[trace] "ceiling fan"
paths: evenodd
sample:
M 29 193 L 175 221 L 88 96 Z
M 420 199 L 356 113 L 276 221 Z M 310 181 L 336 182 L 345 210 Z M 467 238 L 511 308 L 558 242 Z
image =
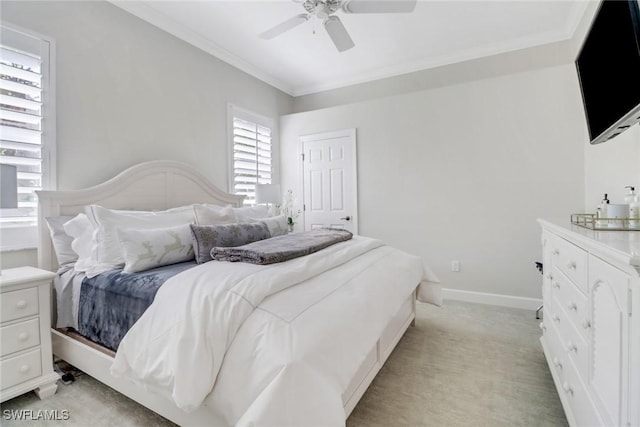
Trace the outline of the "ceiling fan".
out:
M 301 3 L 306 12 L 293 17 L 260 34 L 261 38 L 270 40 L 314 17 L 322 21 L 325 29 L 339 52 L 345 51 L 355 46 L 355 45 L 339 17 L 334 15 L 340 9 L 345 13 L 405 13 L 412 12 L 415 8 L 417 0 L 292 0 L 297 3 Z

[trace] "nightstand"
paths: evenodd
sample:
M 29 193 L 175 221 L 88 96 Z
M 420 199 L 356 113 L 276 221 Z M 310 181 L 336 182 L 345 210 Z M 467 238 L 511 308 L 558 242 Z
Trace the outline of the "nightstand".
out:
M 51 282 L 55 275 L 51 272 L 31 267 L 12 268 L 0 271 L 0 403 L 32 390 L 42 399 L 52 396 L 56 392 L 59 375 L 54 372 L 51 339 Z

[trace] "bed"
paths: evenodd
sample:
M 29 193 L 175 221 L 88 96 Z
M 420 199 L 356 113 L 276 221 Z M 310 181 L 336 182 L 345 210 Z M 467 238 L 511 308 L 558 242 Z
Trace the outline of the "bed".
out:
M 122 339 L 116 352 L 68 329 L 52 327 L 53 353 L 96 379 L 179 425 L 342 425 L 415 317 L 416 299 L 437 304 L 440 298 L 438 280 L 419 258 L 404 253 L 373 239 L 355 236 L 351 239 L 309 255 L 280 263 L 261 265 L 212 261 L 190 266 L 171 277 L 159 287 L 153 301 Z M 102 184 L 80 191 L 39 191 L 39 267 L 54 271 L 59 268 L 50 231 L 45 225 L 48 219 L 65 216 L 74 217 L 92 205 L 127 211 L 162 211 L 196 204 L 241 207 L 243 198 L 220 190 L 190 166 L 172 161 L 151 161 L 134 166 Z M 59 318 L 69 315 L 54 309 Z

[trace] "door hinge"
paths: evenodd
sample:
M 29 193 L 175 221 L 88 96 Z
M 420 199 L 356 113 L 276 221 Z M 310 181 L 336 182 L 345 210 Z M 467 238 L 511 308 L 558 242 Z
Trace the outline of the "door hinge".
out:
M 306 211 L 306 204 L 303 204 L 303 211 Z
M 632 289 L 630 288 L 628 288 L 628 316 L 631 317 L 632 315 L 633 300 L 632 295 Z
M 303 152 L 301 155 L 302 161 L 306 160 L 305 159 L 305 155 Z

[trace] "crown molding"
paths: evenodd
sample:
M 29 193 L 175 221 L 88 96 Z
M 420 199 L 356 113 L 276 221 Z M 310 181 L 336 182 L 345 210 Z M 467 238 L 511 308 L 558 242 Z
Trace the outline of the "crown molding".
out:
M 370 82 L 428 69 L 518 50 L 530 48 L 567 40 L 572 38 L 579 27 L 579 24 L 587 11 L 588 1 L 577 2 L 571 13 L 570 18 L 563 29 L 538 35 L 516 39 L 455 53 L 450 55 L 442 55 L 404 63 L 366 72 L 362 72 L 328 83 L 301 85 L 295 86 L 272 75 L 223 48 L 214 42 L 193 31 L 164 14 L 149 6 L 142 1 L 108 0 L 112 4 L 196 47 L 289 95 L 295 97 L 327 91 Z
M 360 73 L 356 76 L 324 84 L 301 86 L 294 87 L 292 95 L 295 97 L 322 92 L 374 81 L 429 69 L 510 52 L 554 43 L 571 39 L 567 30 L 561 30 L 531 37 L 524 37 L 490 45 L 458 52 L 454 54 L 427 58 L 420 60 L 399 64 L 365 73 Z

